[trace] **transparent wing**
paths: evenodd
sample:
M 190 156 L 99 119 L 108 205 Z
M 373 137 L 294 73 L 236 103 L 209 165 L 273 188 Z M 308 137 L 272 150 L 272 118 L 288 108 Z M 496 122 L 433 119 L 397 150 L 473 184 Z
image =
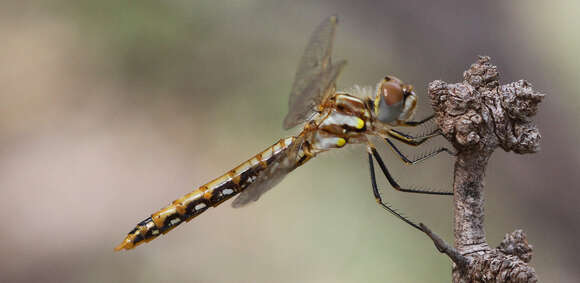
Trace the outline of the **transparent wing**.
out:
M 326 72 L 318 74 L 310 83 L 306 89 L 300 95 L 291 95 L 289 106 L 289 111 L 284 120 L 284 129 L 289 129 L 310 119 L 317 109 L 317 106 L 321 104 L 324 100 L 335 92 L 335 82 L 342 69 L 347 62 L 343 60 L 338 62 L 336 65 L 332 65 Z
M 330 94 L 330 90 L 334 87 L 334 82 L 347 61 L 341 61 L 335 64 L 331 64 L 331 56 L 333 43 L 337 22 L 337 16 L 331 16 L 322 22 L 315 30 L 311 36 L 306 48 L 303 54 L 296 73 L 289 100 L 289 111 L 284 121 L 283 125 L 285 129 L 291 128 L 309 119 L 315 111 L 317 106 Z
M 258 175 L 256 180 L 249 186 L 232 202 L 232 206 L 236 208 L 244 206 L 259 199 L 264 193 L 268 191 L 282 181 L 285 176 L 297 167 L 298 161 L 298 154 L 299 146 L 303 143 L 295 139 L 294 143 L 281 153 L 277 157 L 272 163 Z

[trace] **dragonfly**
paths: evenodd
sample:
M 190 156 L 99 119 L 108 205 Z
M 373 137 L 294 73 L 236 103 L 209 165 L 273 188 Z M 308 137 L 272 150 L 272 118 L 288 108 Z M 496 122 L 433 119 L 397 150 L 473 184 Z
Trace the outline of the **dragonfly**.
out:
M 398 191 L 439 195 L 453 195 L 449 192 L 403 188 L 395 181 L 370 138 L 377 137 L 385 141 L 405 164 L 415 164 L 442 152 L 452 153 L 447 148 L 442 147 L 412 159 L 405 156 L 395 145 L 392 140 L 396 140 L 412 146 L 419 146 L 427 140 L 440 134 L 438 129 L 422 135 L 413 136 L 394 129 L 398 127 L 415 127 L 431 120 L 433 116 L 417 121 L 411 121 L 416 109 L 418 99 L 412 86 L 393 76 L 385 76 L 374 89 L 355 87 L 351 93 L 336 90 L 336 80 L 346 64 L 346 60 L 330 61 L 336 29 L 338 21 L 337 16 L 331 16 L 318 25 L 312 34 L 301 58 L 290 93 L 289 110 L 283 122 L 283 127 L 288 130 L 302 124 L 303 129 L 298 135 L 284 138 L 221 176 L 174 201 L 166 207 L 154 213 L 136 225 L 114 250 L 129 250 L 169 232 L 182 223 L 190 221 L 211 207 L 215 207 L 238 194 L 232 203 L 232 207 L 242 207 L 257 200 L 265 193 L 277 185 L 292 171 L 318 155 L 329 150 L 342 148 L 350 144 L 365 144 L 367 149 L 372 191 L 378 204 L 397 217 L 413 227 L 422 230 L 419 226 L 398 212 L 383 200 L 378 188 L 374 166 L 375 159 L 391 186 Z

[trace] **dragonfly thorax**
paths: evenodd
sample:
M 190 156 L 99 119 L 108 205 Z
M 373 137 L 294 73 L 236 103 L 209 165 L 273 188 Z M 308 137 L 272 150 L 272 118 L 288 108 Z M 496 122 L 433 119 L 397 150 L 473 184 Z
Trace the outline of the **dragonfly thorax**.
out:
M 369 122 L 371 118 L 371 109 L 367 106 L 363 100 L 345 93 L 338 93 L 329 98 L 328 102 L 322 107 L 323 111 L 317 115 L 311 122 L 311 126 L 305 129 L 307 140 L 310 146 L 310 150 L 313 155 L 334 148 L 339 148 L 344 146 L 348 143 L 358 143 L 366 141 L 365 133 L 370 125 Z

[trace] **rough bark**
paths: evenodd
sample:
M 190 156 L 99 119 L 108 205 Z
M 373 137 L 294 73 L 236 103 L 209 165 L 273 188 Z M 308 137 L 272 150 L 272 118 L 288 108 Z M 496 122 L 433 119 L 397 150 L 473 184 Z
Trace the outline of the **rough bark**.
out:
M 499 74 L 496 66 L 491 65 L 489 57 L 481 56 L 463 75 L 463 82 L 451 84 L 441 81 L 433 81 L 429 86 L 429 91 L 438 124 L 442 133 L 457 150 L 454 175 L 454 247 L 450 246 L 422 224 L 424 230 L 433 240 L 438 250 L 448 255 L 454 263 L 452 276 L 454 282 L 537 282 L 537 277 L 533 268 L 528 265 L 532 255 L 532 246 L 528 244 L 525 233 L 519 229 L 507 235 L 497 248 L 490 248 L 486 240 L 484 229 L 484 180 L 486 165 L 492 153 L 497 147 L 520 154 L 538 152 L 541 135 L 529 118 L 534 116 L 544 95 L 533 90 L 531 84 L 523 80 L 503 85 L 499 84 Z

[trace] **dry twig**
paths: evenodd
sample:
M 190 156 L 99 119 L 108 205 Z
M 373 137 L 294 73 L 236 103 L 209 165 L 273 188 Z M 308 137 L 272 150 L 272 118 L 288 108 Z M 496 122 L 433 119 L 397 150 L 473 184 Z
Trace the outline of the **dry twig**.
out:
M 454 263 L 453 282 L 537 282 L 537 277 L 533 268 L 528 265 L 532 255 L 532 246 L 527 243 L 526 235 L 519 229 L 507 235 L 498 248 L 493 249 L 487 244 L 484 229 L 484 199 L 483 194 L 485 169 L 490 156 L 498 146 L 507 151 L 513 151 L 520 154 L 537 152 L 539 148 L 540 133 L 530 119 L 535 114 L 544 95 L 533 90 L 531 84 L 523 80 L 500 86 L 498 68 L 490 64 L 490 58 L 482 56 L 463 74 L 464 82 L 451 84 L 441 81 L 433 81 L 429 86 L 429 92 L 436 115 L 437 122 L 443 134 L 453 145 L 457 151 L 454 174 L 454 232 L 455 246 L 451 247 L 421 223 L 424 231 L 434 242 L 439 251 L 448 255 Z

